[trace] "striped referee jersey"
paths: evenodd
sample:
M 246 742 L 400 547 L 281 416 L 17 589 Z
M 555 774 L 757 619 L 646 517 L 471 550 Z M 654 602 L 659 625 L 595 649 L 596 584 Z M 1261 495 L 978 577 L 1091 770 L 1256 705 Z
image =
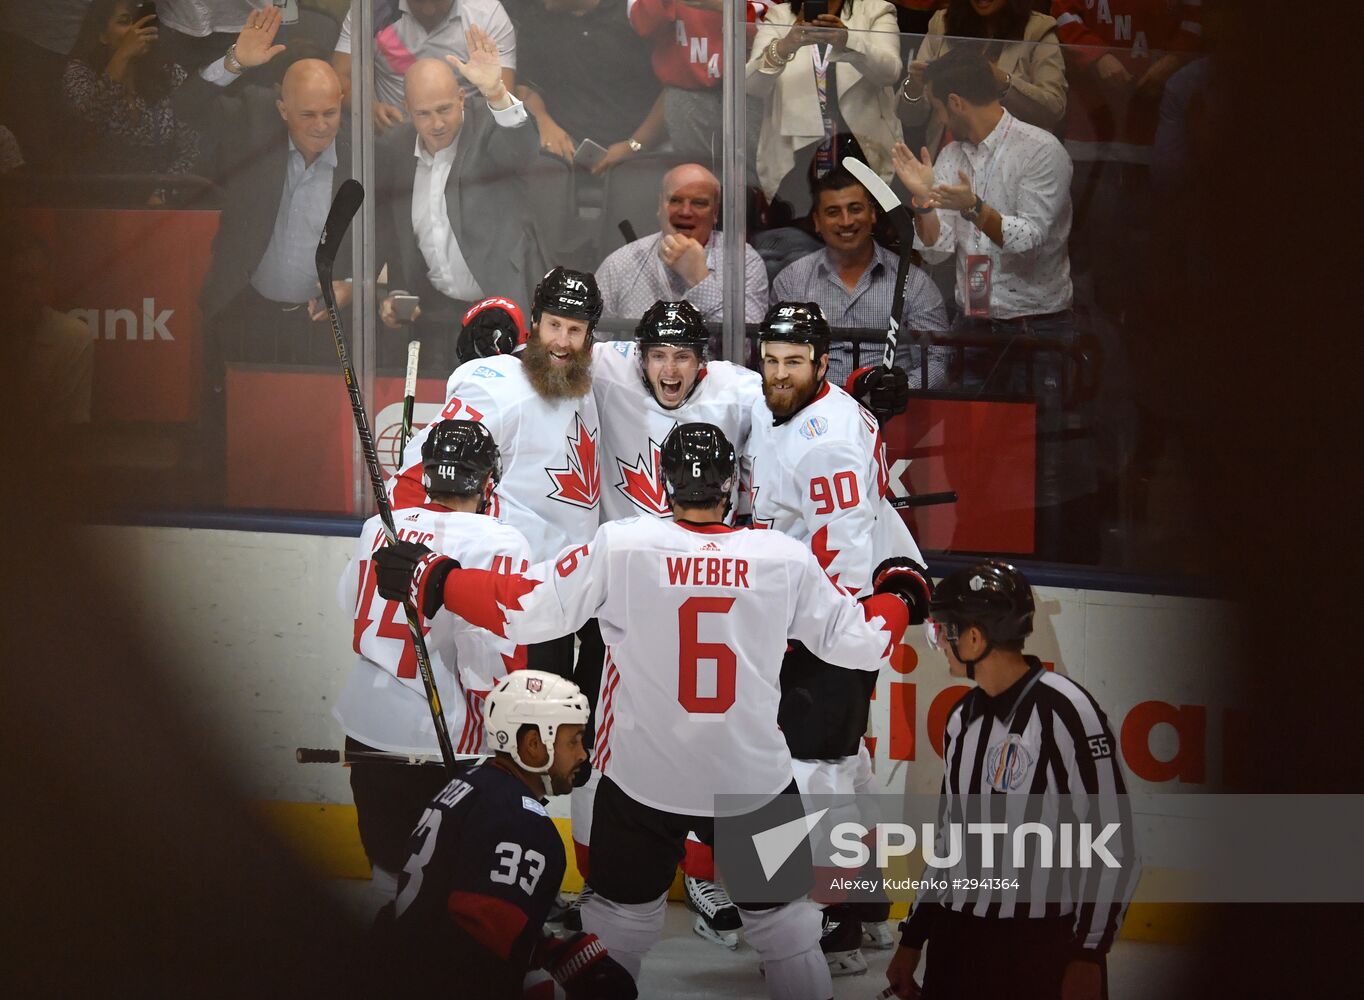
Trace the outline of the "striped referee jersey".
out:
M 962 698 L 947 718 L 944 743 L 944 771 L 933 852 L 922 878 L 932 886 L 918 894 L 908 919 L 902 925 L 904 945 L 922 949 L 938 906 L 991 919 L 1074 917 L 1072 945 L 1078 954 L 1105 954 L 1112 944 L 1140 874 L 1125 786 L 1116 757 L 1117 745 L 1104 713 L 1086 690 L 1070 678 L 1045 670 L 1037 657 L 1025 656 L 1029 671 L 1008 689 L 992 697 L 977 686 Z M 1098 861 L 1082 868 L 1075 844 L 1084 823 L 1117 867 Z M 970 834 L 975 824 L 1003 824 L 994 839 Z M 1023 824 L 1032 824 L 1021 841 L 1015 832 Z

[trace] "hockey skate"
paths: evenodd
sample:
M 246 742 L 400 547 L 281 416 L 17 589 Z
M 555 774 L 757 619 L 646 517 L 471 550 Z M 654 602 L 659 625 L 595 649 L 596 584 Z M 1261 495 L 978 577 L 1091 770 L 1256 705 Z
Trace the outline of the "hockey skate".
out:
M 893 950 L 897 947 L 891 922 L 885 921 L 862 923 L 863 937 L 862 947 L 874 950 Z
M 696 915 L 692 928 L 698 936 L 732 950 L 738 949 L 738 931 L 742 924 L 738 910 L 722 886 L 714 882 L 705 881 L 684 875 L 687 905 Z
M 825 929 L 819 945 L 825 955 L 831 976 L 835 977 L 866 974 L 868 965 L 860 949 L 862 941 L 862 923 L 854 918 L 835 923 L 826 918 Z
M 577 932 L 582 929 L 581 909 L 583 904 L 595 894 L 589 885 L 585 884 L 582 890 L 575 898 L 569 899 L 562 894 L 557 897 L 550 914 L 546 919 L 546 923 L 559 923 L 565 930 Z

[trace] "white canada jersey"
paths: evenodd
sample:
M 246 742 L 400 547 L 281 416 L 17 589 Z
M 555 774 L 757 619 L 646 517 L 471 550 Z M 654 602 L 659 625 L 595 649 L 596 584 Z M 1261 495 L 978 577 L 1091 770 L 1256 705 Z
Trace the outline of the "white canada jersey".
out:
M 353 647 L 360 656 L 333 713 L 349 736 L 378 749 L 411 753 L 439 752 L 434 727 L 402 606 L 378 595 L 371 553 L 383 543 L 382 523 L 376 515 L 365 523 L 353 558 L 341 579 L 337 593 L 342 607 L 354 617 Z M 499 678 L 525 665 L 525 651 L 514 642 L 474 627 L 446 610 L 427 621 L 424 635 L 452 744 L 457 753 L 483 753 L 482 701 Z M 423 507 L 394 512 L 399 540 L 421 543 L 468 566 L 501 571 L 517 571 L 529 565 L 529 548 L 521 533 L 489 516 Z
M 595 765 L 637 801 L 657 809 L 689 815 L 714 815 L 716 794 L 777 794 L 793 780 L 791 756 L 777 723 L 782 663 L 789 637 L 801 641 L 825 661 L 848 668 L 878 671 L 900 639 L 909 618 L 903 601 L 892 595 L 877 595 L 862 604 L 832 584 L 806 547 L 783 535 L 720 525 L 692 526 L 641 516 L 602 525 L 589 545 L 566 549 L 556 561 L 537 564 L 523 574 L 496 575 L 457 569 L 444 589 L 448 609 L 524 644 L 574 632 L 590 618 L 598 618 L 607 651 L 598 709 Z
M 835 583 L 857 594 L 870 586 L 873 571 L 885 557 L 904 556 L 923 564 L 923 558 L 905 523 L 886 499 L 888 477 L 883 445 L 876 418 L 840 387 L 826 383 L 814 400 L 779 426 L 762 398 L 755 404 L 746 454 L 749 467 L 748 503 L 752 511 L 754 528 L 771 528 L 806 544 Z
M 446 404 L 437 419 L 464 419 L 482 422 L 491 433 L 501 453 L 502 477 L 494 499 L 496 516 L 525 535 L 534 560 L 547 560 L 565 546 L 588 541 L 598 524 L 601 480 L 598 455 L 599 433 L 596 403 L 591 391 L 576 399 L 546 400 L 535 391 L 516 357 L 504 355 L 467 362 L 453 372 L 447 385 Z M 402 469 L 388 484 L 394 507 L 418 506 L 426 501 L 421 465 L 421 446 L 430 432 L 430 424 L 414 435 L 403 454 Z
M 751 370 L 723 361 L 710 362 L 690 398 L 674 410 L 663 409 L 642 382 L 637 343 L 623 341 L 597 344 L 594 349 L 593 390 L 602 423 L 603 522 L 643 514 L 667 519 L 671 514 L 663 487 L 660 465 L 660 449 L 667 434 L 680 423 L 707 422 L 721 428 L 740 456 L 748 436 L 754 400 L 762 398 L 761 376 Z

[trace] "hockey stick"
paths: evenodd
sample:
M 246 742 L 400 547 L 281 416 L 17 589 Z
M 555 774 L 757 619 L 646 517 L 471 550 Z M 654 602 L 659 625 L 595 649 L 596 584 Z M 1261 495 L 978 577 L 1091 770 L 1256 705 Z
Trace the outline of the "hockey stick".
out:
M 407 765 L 441 764 L 440 757 L 428 754 L 408 754 L 380 751 L 351 751 L 340 749 L 297 747 L 296 752 L 296 761 L 301 764 L 347 764 L 359 761 L 379 761 Z
M 953 503 L 958 502 L 958 495 L 956 491 L 939 492 L 892 498 L 889 502 L 891 506 L 897 510 L 901 509 Z
M 899 235 L 901 246 L 887 331 L 885 351 L 882 364 L 887 370 L 893 367 L 899 335 L 899 327 L 904 308 L 905 290 L 910 264 L 909 253 L 913 246 L 914 226 L 912 217 L 889 186 L 865 163 L 854 157 L 846 157 L 839 162 L 859 181 L 878 204 Z
M 397 536 L 378 458 L 358 379 L 346 346 L 332 285 L 332 271 L 339 246 L 364 197 L 364 189 L 358 181 L 347 179 L 338 190 L 326 219 L 315 257 L 316 268 L 323 298 L 327 307 L 335 348 L 343 371 L 355 424 L 387 542 L 394 543 Z M 420 674 L 432 717 L 442 760 L 448 773 L 454 773 L 454 754 L 416 608 L 409 599 L 403 603 Z
M 418 368 L 418 361 L 420 350 L 420 341 L 415 339 L 409 342 L 403 404 L 402 419 L 398 452 L 400 466 L 403 453 L 412 434 L 412 423 Z

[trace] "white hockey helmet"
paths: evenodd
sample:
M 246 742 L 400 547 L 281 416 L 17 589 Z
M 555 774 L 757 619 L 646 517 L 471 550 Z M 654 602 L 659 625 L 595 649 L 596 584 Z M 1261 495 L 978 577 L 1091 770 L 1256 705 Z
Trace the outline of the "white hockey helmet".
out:
M 483 712 L 487 744 L 490 750 L 508 752 L 523 770 L 533 773 L 546 774 L 553 764 L 555 739 L 560 725 L 587 724 L 590 708 L 586 697 L 575 683 L 555 674 L 536 670 L 524 669 L 511 672 L 496 684 L 484 701 Z M 516 734 L 523 725 L 536 725 L 549 756 L 542 766 L 532 767 L 520 758 Z

